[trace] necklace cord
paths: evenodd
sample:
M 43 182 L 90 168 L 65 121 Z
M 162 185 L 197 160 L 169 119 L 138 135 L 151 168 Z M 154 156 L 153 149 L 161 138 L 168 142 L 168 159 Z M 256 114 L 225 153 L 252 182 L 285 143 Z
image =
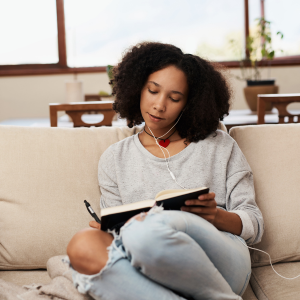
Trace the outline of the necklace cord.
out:
M 166 138 L 165 139 L 156 137 L 154 138 L 162 140 L 165 142 L 165 140 L 169 139 L 176 131 L 176 128 L 175 131 L 170 135 Z M 144 127 L 145 134 L 146 132 L 149 136 L 153 136 L 152 135 L 148 133 L 145 129 Z

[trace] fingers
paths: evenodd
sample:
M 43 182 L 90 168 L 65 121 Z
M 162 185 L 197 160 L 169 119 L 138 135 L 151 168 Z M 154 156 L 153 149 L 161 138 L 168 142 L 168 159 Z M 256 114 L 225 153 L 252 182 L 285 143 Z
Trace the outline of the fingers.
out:
M 196 200 L 189 200 L 185 201 L 185 205 L 190 206 L 196 206 L 211 207 L 215 205 L 214 202 L 216 201 L 210 200 L 200 200 L 194 199 Z
M 212 223 L 214 222 L 218 210 L 217 208 L 217 204 L 215 200 L 215 193 L 212 192 L 207 194 L 199 196 L 198 199 L 193 199 L 185 201 L 185 206 L 181 207 L 181 210 L 195 214 L 203 218 Z
M 189 212 L 200 215 L 208 215 L 215 214 L 217 210 L 217 208 L 213 207 L 212 208 L 202 207 L 190 207 L 184 206 L 180 208 L 182 209 L 180 210 L 184 211 Z
M 215 220 L 216 216 L 218 210 L 217 207 L 195 207 L 190 207 L 185 206 L 181 207 L 181 210 L 187 212 L 192 213 L 201 217 L 209 222 L 213 224 Z
M 215 198 L 215 193 L 212 192 L 207 194 L 199 196 L 198 199 L 193 199 L 185 201 L 185 205 L 200 206 L 206 206 L 211 207 L 216 206 L 216 202 L 214 198 Z
M 98 229 L 100 230 L 101 226 L 98 222 L 94 221 L 90 221 L 89 224 L 89 226 L 93 228 Z
M 200 200 L 211 200 L 215 198 L 215 193 L 213 192 L 208 193 L 203 195 L 201 195 L 197 198 Z

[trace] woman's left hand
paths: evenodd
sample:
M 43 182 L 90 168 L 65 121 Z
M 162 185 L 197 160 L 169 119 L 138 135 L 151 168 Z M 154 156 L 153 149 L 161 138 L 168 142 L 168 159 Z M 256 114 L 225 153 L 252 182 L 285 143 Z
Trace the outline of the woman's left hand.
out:
M 210 193 L 199 196 L 198 199 L 188 200 L 185 203 L 186 206 L 181 207 L 181 210 L 196 214 L 197 215 L 203 218 L 213 224 L 214 224 L 215 219 L 218 211 L 217 206 L 217 204 L 215 200 L 215 193 L 211 192 Z M 193 206 L 194 207 L 189 207 L 189 206 Z

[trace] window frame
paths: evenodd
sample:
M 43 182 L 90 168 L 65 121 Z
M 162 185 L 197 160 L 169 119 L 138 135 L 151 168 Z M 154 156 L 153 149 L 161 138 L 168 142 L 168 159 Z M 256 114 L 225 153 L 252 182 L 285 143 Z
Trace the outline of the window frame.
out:
M 0 76 L 15 76 L 36 75 L 59 74 L 65 74 L 102 72 L 106 72 L 106 66 L 90 67 L 80 67 L 76 68 L 67 66 L 66 36 L 65 31 L 64 4 L 64 0 L 56 0 L 57 21 L 58 37 L 58 51 L 59 61 L 55 64 L 31 64 L 9 65 L 0 65 Z M 275 57 L 272 61 L 264 62 L 265 61 L 259 62 L 259 66 L 263 67 L 276 66 L 291 66 L 300 65 L 300 55 L 293 55 L 295 56 Z M 244 0 L 244 28 L 245 42 L 249 34 L 249 5 L 248 0 Z M 230 68 L 240 68 L 239 61 L 219 61 L 218 63 Z M 264 16 L 264 0 L 260 0 L 261 6 L 261 16 Z M 249 58 L 249 52 L 245 49 L 245 56 Z

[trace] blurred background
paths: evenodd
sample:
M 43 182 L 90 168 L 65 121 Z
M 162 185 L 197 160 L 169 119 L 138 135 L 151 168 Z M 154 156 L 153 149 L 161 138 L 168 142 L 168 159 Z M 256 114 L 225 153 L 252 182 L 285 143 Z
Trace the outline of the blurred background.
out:
M 94 94 L 111 95 L 111 89 L 108 82 L 107 66 L 116 64 L 120 61 L 125 50 L 140 41 L 156 41 L 173 44 L 179 47 L 186 53 L 191 53 L 220 63 L 228 68 L 230 80 L 234 92 L 232 110 L 241 110 L 248 109 L 243 90 L 246 85 L 246 78 L 242 78 L 241 62 L 251 58 L 259 63 L 261 79 L 275 78 L 280 93 L 300 93 L 300 22 L 299 17 L 300 1 L 296 0 L 157 0 L 12 0 L 0 0 L 0 122 L 22 119 L 49 118 L 49 102 L 64 103 L 68 100 L 67 82 L 80 81 L 83 95 Z M 261 52 L 253 59 L 247 47 L 249 37 L 255 37 L 258 31 L 257 23 L 259 18 L 270 21 L 271 50 L 274 51 L 274 59 L 263 62 Z M 300 108 L 299 104 L 293 104 L 295 108 Z M 258 40 L 266 38 L 260 36 Z

